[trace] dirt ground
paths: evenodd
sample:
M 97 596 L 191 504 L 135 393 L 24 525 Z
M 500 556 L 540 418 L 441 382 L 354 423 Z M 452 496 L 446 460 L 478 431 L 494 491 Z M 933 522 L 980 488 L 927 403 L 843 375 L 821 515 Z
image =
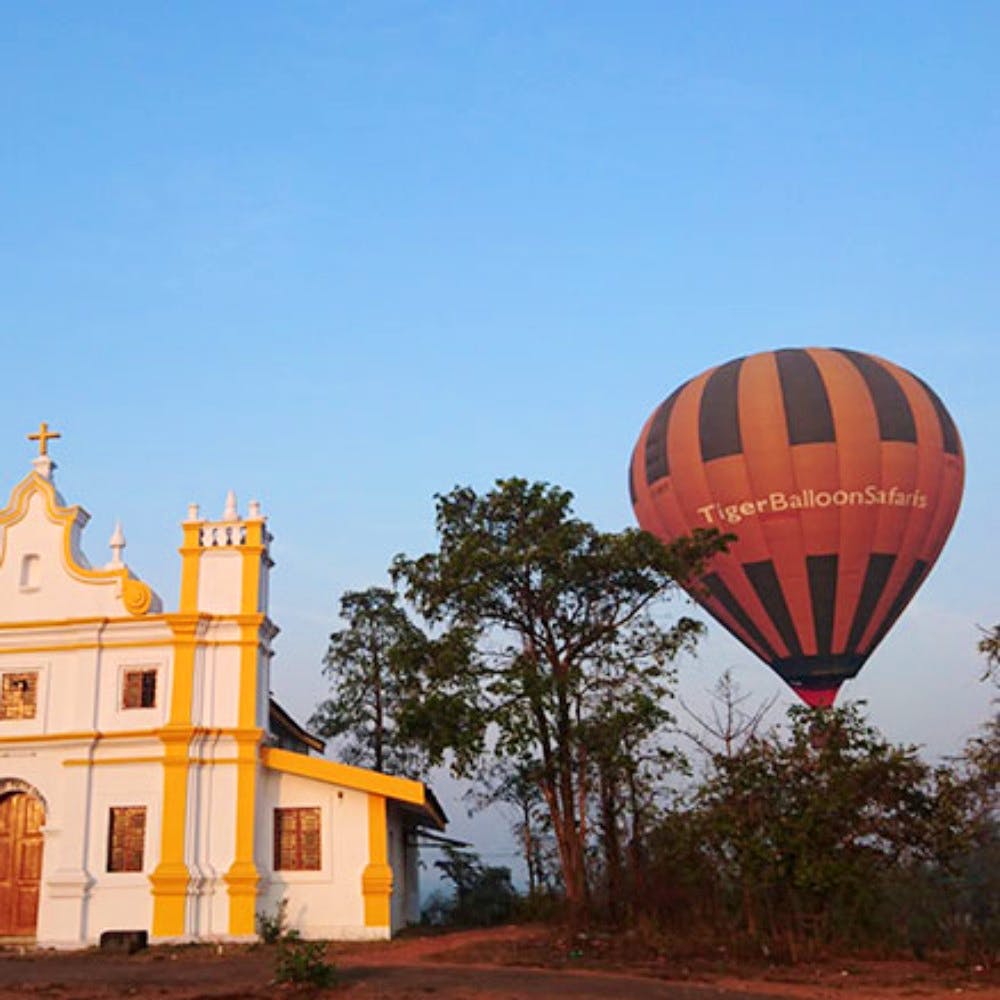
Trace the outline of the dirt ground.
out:
M 599 935 L 564 941 L 545 928 L 515 927 L 406 938 L 378 944 L 330 944 L 327 954 L 339 970 L 339 985 L 327 991 L 274 984 L 274 950 L 266 947 L 206 946 L 149 949 L 132 956 L 102 954 L 98 951 L 63 953 L 12 948 L 0 952 L 0 999 L 38 997 L 47 1000 L 110 1000 L 114 998 L 170 997 L 178 1000 L 264 998 L 346 997 L 361 1000 L 508 1000 L 555 997 L 661 1000 L 859 1000 L 941 1000 L 967 994 L 978 1000 L 1000 1000 L 1000 976 L 996 970 L 917 962 L 851 962 L 814 965 L 759 967 L 649 962 L 627 966 L 611 958 Z

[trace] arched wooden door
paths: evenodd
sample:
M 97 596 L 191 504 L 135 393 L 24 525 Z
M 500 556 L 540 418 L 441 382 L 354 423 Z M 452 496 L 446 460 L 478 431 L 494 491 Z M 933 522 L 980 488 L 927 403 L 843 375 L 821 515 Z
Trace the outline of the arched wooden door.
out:
M 32 936 L 36 934 L 43 845 L 41 828 L 44 821 L 44 813 L 40 802 L 34 797 L 22 792 L 16 792 L 0 799 L 0 936 Z

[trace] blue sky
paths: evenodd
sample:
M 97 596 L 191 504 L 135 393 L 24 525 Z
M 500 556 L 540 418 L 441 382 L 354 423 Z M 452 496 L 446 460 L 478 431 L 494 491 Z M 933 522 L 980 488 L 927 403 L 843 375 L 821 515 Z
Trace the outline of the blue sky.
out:
M 1000 177 L 1000 9 L 993 3 L 396 3 L 243 3 L 6 5 L 0 38 L 0 322 L 6 377 L 0 400 L 0 462 L 10 486 L 24 474 L 32 449 L 23 436 L 45 418 L 65 434 L 53 447 L 61 489 L 95 515 L 86 547 L 100 561 L 116 517 L 124 522 L 129 563 L 173 604 L 178 582 L 179 523 L 190 500 L 220 514 L 226 489 L 261 500 L 276 538 L 272 612 L 281 626 L 273 686 L 292 711 L 306 717 L 324 690 L 318 668 L 341 591 L 381 582 L 391 556 L 432 546 L 432 493 L 513 474 L 555 482 L 576 492 L 579 512 L 609 530 L 632 524 L 624 473 L 629 452 L 648 411 L 682 380 L 730 357 L 779 346 L 846 345 L 886 356 L 928 379 L 950 406 L 965 440 L 968 468 L 966 499 L 951 541 L 923 591 L 847 695 L 868 698 L 873 718 L 893 736 L 952 751 L 987 713 L 988 692 L 976 683 L 975 628 L 998 620 L 997 464 Z M 726 666 L 761 696 L 776 689 L 766 669 L 715 628 L 700 658 L 684 666 L 684 686 L 694 698 Z

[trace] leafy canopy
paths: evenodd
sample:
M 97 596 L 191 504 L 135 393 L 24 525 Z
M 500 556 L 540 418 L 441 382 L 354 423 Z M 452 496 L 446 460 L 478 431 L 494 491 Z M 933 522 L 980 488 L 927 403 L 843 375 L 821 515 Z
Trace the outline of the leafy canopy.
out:
M 341 754 L 348 763 L 415 776 L 426 771 L 426 759 L 419 746 L 401 731 L 400 718 L 411 695 L 412 664 L 424 655 L 429 643 L 423 632 L 412 622 L 393 591 L 375 586 L 364 591 L 345 593 L 341 600 L 341 616 L 348 625 L 331 635 L 323 672 L 331 679 L 331 695 L 318 706 L 309 724 L 325 737 L 342 738 Z
M 421 694 L 408 704 L 405 725 L 436 763 L 449 755 L 455 773 L 473 775 L 491 751 L 537 781 L 558 850 L 562 881 L 572 913 L 581 913 L 589 892 L 592 818 L 599 816 L 607 850 L 619 865 L 618 810 L 626 790 L 638 804 L 640 760 L 650 759 L 657 735 L 670 716 L 665 707 L 673 679 L 671 664 L 680 650 L 692 647 L 703 626 L 686 616 L 668 625 L 654 613 L 658 602 L 681 582 L 691 581 L 726 540 L 716 532 L 700 531 L 667 547 L 643 531 L 603 532 L 572 514 L 572 494 L 557 487 L 515 478 L 500 481 L 483 496 L 464 486 L 436 498 L 439 548 L 418 558 L 396 557 L 391 574 L 407 596 L 440 633 L 417 673 Z
M 627 677 L 643 679 L 639 690 L 621 691 L 634 705 L 654 713 L 667 683 L 666 667 L 682 648 L 691 647 L 702 626 L 685 616 L 668 628 L 651 615 L 653 605 L 680 582 L 694 578 L 708 556 L 723 547 L 724 539 L 716 532 L 701 531 L 668 547 L 641 530 L 605 533 L 572 515 L 572 493 L 551 485 L 515 478 L 496 482 L 495 488 L 482 496 L 466 486 L 436 497 L 439 549 L 415 559 L 397 556 L 391 573 L 422 614 L 448 637 L 446 659 L 425 664 L 427 720 L 409 720 L 421 730 L 435 760 L 451 750 L 458 771 L 465 773 L 484 749 L 487 726 L 496 725 L 500 752 L 520 759 L 547 748 L 568 711 L 574 728 L 599 705 L 606 710 L 609 693 Z

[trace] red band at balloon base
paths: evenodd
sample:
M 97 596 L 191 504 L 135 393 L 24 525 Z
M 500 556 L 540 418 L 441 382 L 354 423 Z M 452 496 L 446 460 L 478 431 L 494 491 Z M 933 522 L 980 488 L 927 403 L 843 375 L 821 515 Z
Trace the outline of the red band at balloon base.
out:
M 804 703 L 812 708 L 827 708 L 832 707 L 836 698 L 840 686 L 831 688 L 794 688 L 795 692 Z

